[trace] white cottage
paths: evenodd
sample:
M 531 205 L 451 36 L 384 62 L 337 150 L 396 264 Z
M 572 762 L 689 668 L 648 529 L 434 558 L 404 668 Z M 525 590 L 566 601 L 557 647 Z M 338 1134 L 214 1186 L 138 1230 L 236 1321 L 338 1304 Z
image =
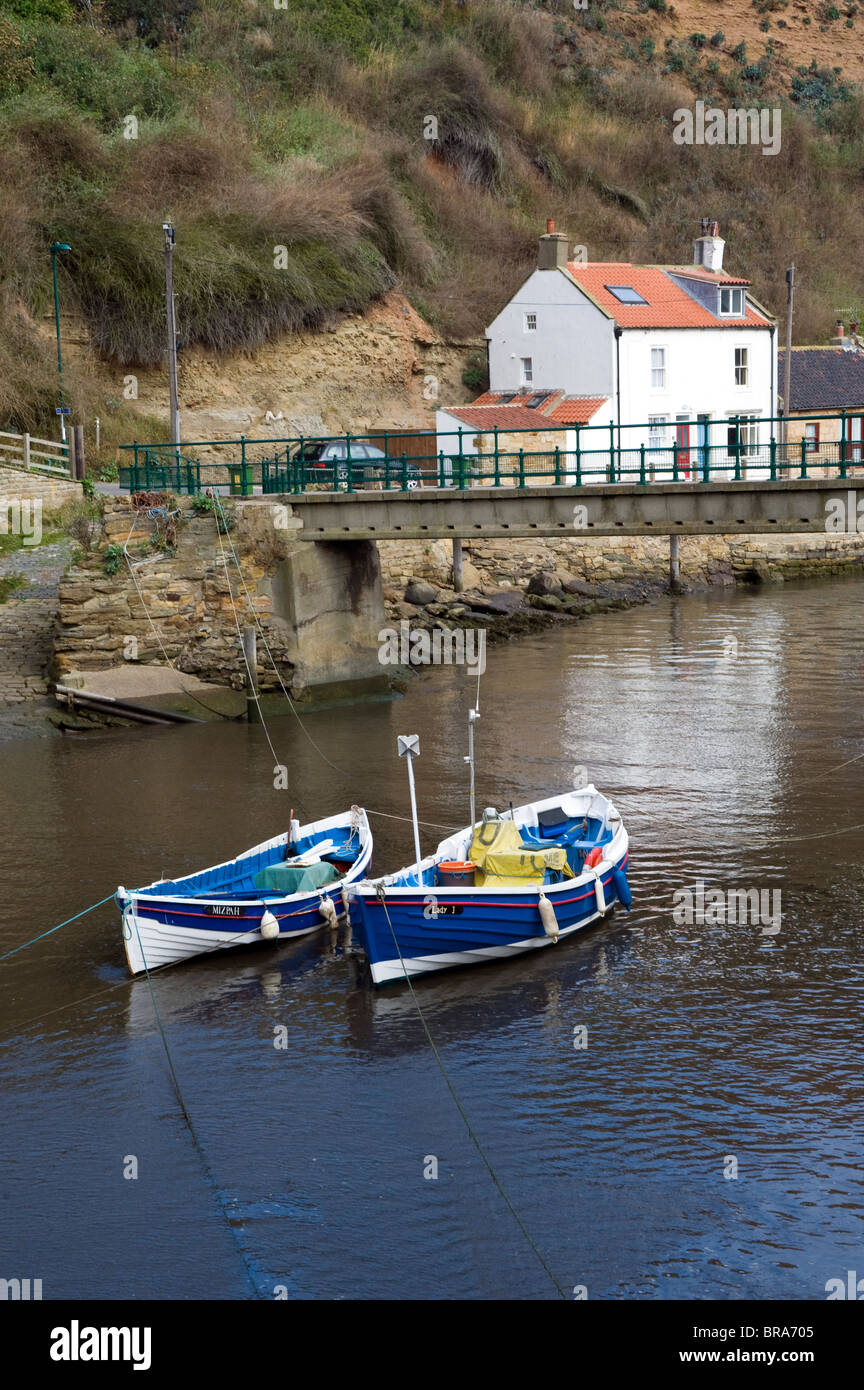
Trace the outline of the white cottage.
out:
M 538 267 L 487 329 L 490 388 L 473 406 L 449 408 L 438 413 L 439 450 L 452 455 L 459 428 L 470 430 L 473 411 L 496 409 L 496 428 L 506 429 L 507 410 L 546 414 L 546 425 L 566 422 L 568 409 L 574 422 L 606 428 L 567 430 L 568 455 L 578 448 L 581 462 L 590 468 L 608 463 L 610 447 L 626 451 L 620 460 L 629 469 L 644 460 L 651 474 L 668 473 L 674 461 L 682 477 L 694 476 L 700 461 L 746 470 L 756 477 L 755 458 L 770 437 L 769 419 L 777 414 L 775 320 L 749 295 L 749 280 L 723 272 L 724 243 L 716 223 L 704 221 L 691 266 L 639 266 L 628 263 L 570 261 L 567 238 L 551 225 L 540 239 Z

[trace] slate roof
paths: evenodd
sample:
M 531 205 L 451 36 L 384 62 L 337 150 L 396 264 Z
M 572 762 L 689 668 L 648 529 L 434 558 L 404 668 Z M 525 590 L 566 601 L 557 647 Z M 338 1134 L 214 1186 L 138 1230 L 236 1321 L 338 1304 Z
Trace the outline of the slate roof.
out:
M 724 272 L 714 272 L 702 266 L 690 265 L 666 265 L 659 268 L 680 276 L 685 276 L 723 285 L 740 286 L 749 286 L 752 282 L 746 278 L 731 276 Z
M 790 393 L 792 413 L 819 410 L 838 410 L 849 408 L 864 411 L 864 352 L 852 351 L 837 347 L 806 347 L 792 349 Z M 778 353 L 778 379 L 782 395 L 785 367 L 785 349 Z

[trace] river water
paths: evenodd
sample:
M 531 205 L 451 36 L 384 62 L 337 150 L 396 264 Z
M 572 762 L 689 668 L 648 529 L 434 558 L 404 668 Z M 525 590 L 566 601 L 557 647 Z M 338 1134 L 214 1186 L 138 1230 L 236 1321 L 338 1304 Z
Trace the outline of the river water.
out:
M 665 600 L 489 650 L 478 736 L 478 804 L 517 804 L 568 787 L 577 765 L 614 799 L 630 828 L 634 908 L 576 939 L 514 961 L 420 981 L 417 994 L 447 1071 L 498 1178 L 560 1287 L 595 1299 L 824 1298 L 826 1282 L 860 1266 L 864 1216 L 861 1050 L 864 761 L 833 769 L 864 752 L 864 585 L 842 581 Z M 160 1017 L 206 1168 L 178 1108 L 147 982 L 127 979 L 116 912 L 111 903 L 1 964 L 0 1277 L 42 1278 L 44 1298 L 242 1298 L 281 1292 L 292 1298 L 556 1298 L 556 1289 L 495 1188 L 445 1085 L 405 985 L 372 995 L 354 956 L 316 936 L 283 948 L 266 945 L 165 971 L 153 980 Z M 286 827 L 291 802 L 308 819 L 356 802 L 399 816 L 408 810 L 404 764 L 395 757 L 396 734 L 419 732 L 418 792 L 421 818 L 450 827 L 467 822 L 464 746 L 473 683 L 464 671 L 440 670 L 415 683 L 405 699 L 318 712 L 305 725 L 339 772 L 327 765 L 290 716 L 273 723 L 275 750 L 291 770 L 291 792 L 273 790 L 272 757 L 259 728 L 223 725 L 28 740 L 2 744 L 0 950 L 7 950 L 114 890 L 214 863 Z M 781 927 L 675 921 L 672 892 L 698 884 L 782 892 Z M 375 818 L 377 872 L 413 859 L 409 824 Z M 424 851 L 445 833 L 424 829 Z

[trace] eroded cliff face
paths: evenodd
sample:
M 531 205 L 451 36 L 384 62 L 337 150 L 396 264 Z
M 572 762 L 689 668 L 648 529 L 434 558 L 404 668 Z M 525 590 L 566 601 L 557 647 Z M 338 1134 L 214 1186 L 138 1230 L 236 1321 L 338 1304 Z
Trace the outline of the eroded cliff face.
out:
M 365 314 L 348 315 L 324 330 L 280 338 L 249 354 L 220 355 L 194 346 L 180 352 L 179 383 L 182 437 L 191 441 L 245 436 L 276 439 L 304 434 L 362 433 L 381 428 L 434 429 L 436 406 L 464 402 L 477 394 L 464 386 L 461 379 L 470 352 L 485 351 L 484 338 L 458 343 L 447 342 L 419 316 L 402 293 L 394 291 L 372 305 Z M 116 367 L 93 358 L 83 326 L 71 320 L 63 330 L 70 358 L 86 364 L 105 398 L 129 420 L 129 438 L 142 434 L 135 427 L 135 415 L 165 421 L 164 438 L 168 438 L 168 369 Z

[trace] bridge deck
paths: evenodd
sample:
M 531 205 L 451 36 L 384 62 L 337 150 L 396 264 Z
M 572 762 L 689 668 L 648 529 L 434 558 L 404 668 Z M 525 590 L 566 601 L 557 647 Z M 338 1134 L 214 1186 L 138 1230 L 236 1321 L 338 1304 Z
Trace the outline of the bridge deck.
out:
M 321 492 L 261 497 L 262 505 L 283 504 L 302 525 L 295 533 L 298 539 L 323 542 L 346 540 L 562 537 L 796 533 L 857 531 L 858 503 L 864 512 L 864 476 L 692 483 L 619 484 L 586 486 L 476 487 L 464 490 L 423 488 L 410 491 Z

